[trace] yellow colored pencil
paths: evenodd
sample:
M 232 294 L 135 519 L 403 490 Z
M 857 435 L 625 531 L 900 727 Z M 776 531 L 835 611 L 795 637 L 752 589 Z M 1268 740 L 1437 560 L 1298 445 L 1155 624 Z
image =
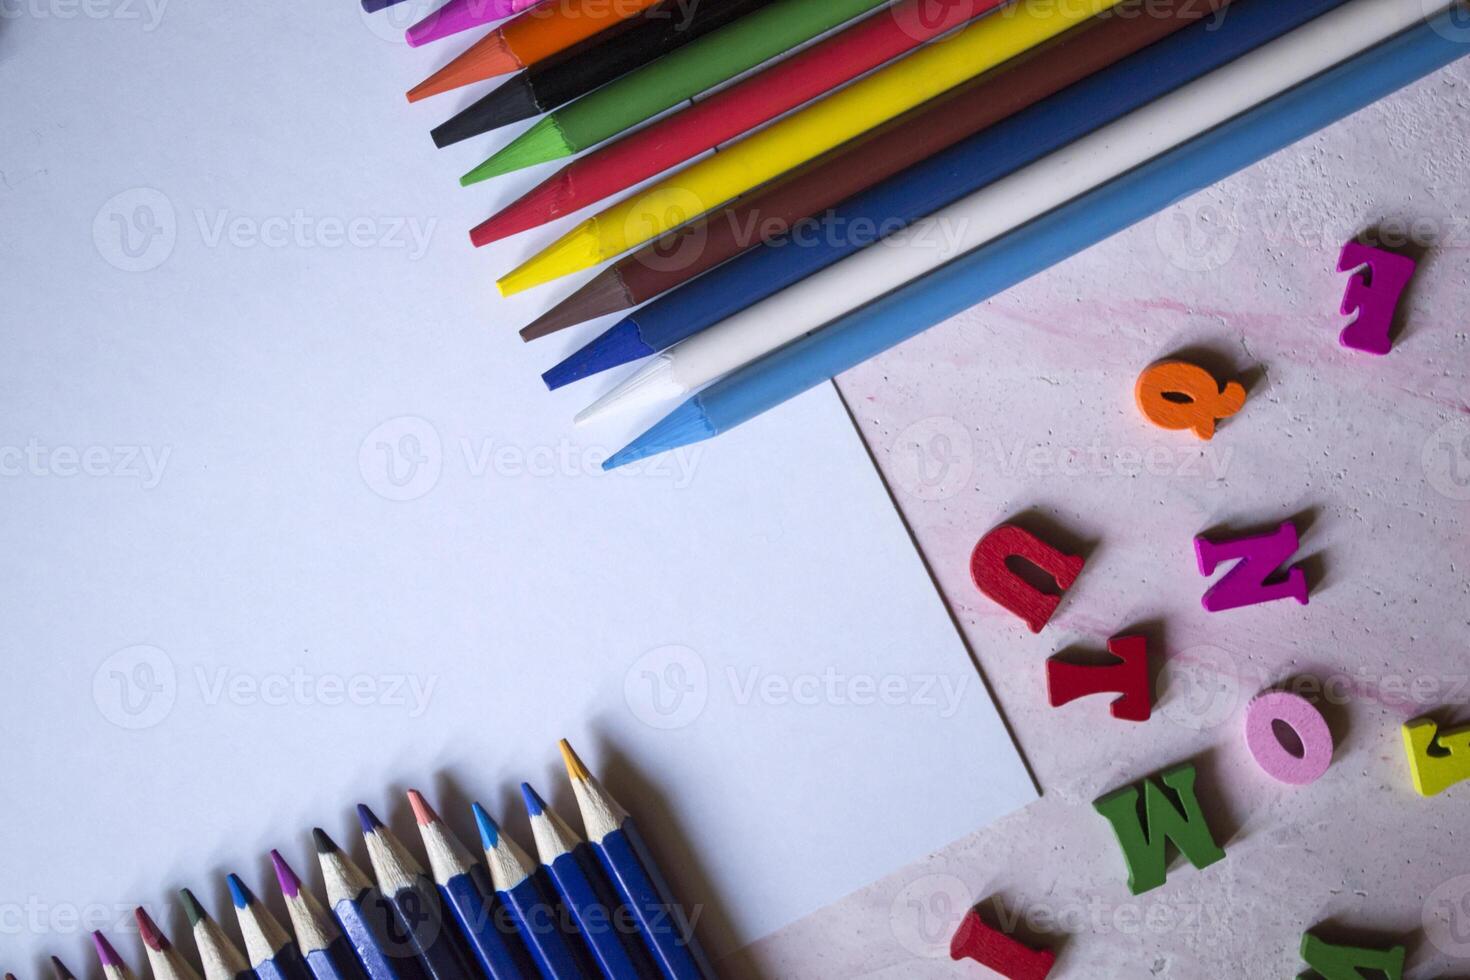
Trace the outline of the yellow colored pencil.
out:
M 498 281 L 499 292 L 507 296 L 596 265 L 689 220 L 1038 45 L 1120 2 L 1116 0 L 1022 0 L 984 17 L 946 39 L 936 42 L 685 169 L 593 216 Z

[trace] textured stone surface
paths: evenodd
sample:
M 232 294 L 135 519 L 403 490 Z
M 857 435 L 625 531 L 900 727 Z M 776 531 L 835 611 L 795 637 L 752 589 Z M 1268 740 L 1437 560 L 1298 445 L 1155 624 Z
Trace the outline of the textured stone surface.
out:
M 1470 514 L 1470 307 L 1470 70 L 1463 62 L 847 374 L 839 383 L 1044 791 L 1043 800 L 755 945 L 733 975 L 900 979 L 983 975 L 985 970 L 945 958 L 950 933 L 971 902 L 983 900 L 986 920 L 1059 950 L 1056 978 L 1258 978 L 1295 976 L 1302 932 L 1325 921 L 1325 938 L 1410 946 L 1408 978 L 1470 975 L 1470 785 L 1424 801 L 1412 792 L 1398 726 L 1428 711 L 1453 724 L 1470 721 L 1468 518 Z M 1229 857 L 1200 873 L 1177 861 L 1165 886 L 1136 900 L 1128 895 L 1120 852 L 1091 800 L 1122 784 L 1191 758 L 1199 763 L 1201 800 Z M 1352 353 L 1337 345 L 1344 278 L 1334 268 L 1343 241 L 1378 224 L 1425 222 L 1419 274 L 1408 292 L 1406 325 L 1385 359 Z M 1018 515 L 1088 553 L 1088 566 L 1040 637 L 973 589 L 965 561 L 984 531 Z M 1190 541 L 1200 531 L 1265 529 L 1296 518 L 1313 587 L 1310 607 L 1282 601 L 1213 615 L 1203 612 Z M 1257 769 L 1243 742 L 1243 707 L 1264 686 L 1308 676 L 1329 683 L 1315 696 L 1339 744 L 1331 770 L 1310 787 L 1286 788 Z M 1111 720 L 1103 702 L 1045 706 L 1044 659 L 1067 647 L 1097 649 L 1123 631 L 1148 633 L 1162 663 L 1156 716 L 1142 727 Z M 1132 404 L 1132 382 L 1150 361 L 1183 352 L 1250 387 L 1249 403 L 1208 443 L 1148 426 Z

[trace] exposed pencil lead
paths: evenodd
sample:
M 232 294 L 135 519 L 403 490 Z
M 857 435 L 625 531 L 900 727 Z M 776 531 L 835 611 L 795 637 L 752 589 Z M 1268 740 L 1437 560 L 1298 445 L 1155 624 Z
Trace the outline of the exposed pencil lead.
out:
M 291 898 L 297 897 L 301 889 L 301 883 L 299 878 L 277 849 L 272 849 L 269 854 L 278 883 L 284 895 Z
M 166 951 L 169 947 L 169 941 L 143 907 L 135 907 L 134 914 L 135 920 L 138 926 L 140 935 L 144 943 L 149 949 L 157 951 Z
M 496 847 L 500 839 L 500 831 L 498 826 L 485 809 L 476 801 L 471 805 L 473 814 L 482 843 L 483 847 L 488 850 Z
M 358 804 L 356 809 L 363 834 L 371 834 L 384 825 L 366 804 Z
M 249 906 L 254 900 L 253 894 L 248 887 L 237 874 L 229 873 L 226 880 L 233 904 L 238 909 L 243 909 Z
M 433 129 L 430 134 L 436 146 L 442 148 L 519 121 L 532 118 L 541 112 L 528 76 L 523 74 L 506 81 L 487 95 Z

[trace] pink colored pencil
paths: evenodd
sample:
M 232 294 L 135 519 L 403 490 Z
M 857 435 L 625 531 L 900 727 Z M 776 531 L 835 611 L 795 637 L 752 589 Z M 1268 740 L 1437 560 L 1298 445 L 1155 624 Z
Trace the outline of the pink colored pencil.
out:
M 490 22 L 506 18 L 536 4 L 542 0 L 450 0 L 446 4 L 413 25 L 406 32 L 406 40 L 409 45 L 415 47 L 459 33 Z

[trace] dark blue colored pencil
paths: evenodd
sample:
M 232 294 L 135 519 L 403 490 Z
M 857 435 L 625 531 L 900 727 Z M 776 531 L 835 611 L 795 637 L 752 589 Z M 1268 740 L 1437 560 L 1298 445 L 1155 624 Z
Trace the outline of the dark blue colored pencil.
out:
M 405 931 L 396 921 L 392 907 L 357 865 L 319 828 L 314 828 L 313 838 L 333 916 L 370 980 L 424 980 L 424 973 L 415 954 L 404 939 Z
M 245 945 L 246 954 L 252 968 L 261 980 L 313 980 L 296 945 L 273 915 L 258 901 L 245 883 L 236 874 L 228 874 L 227 882 Z
M 582 816 L 588 843 L 625 904 L 636 919 L 642 936 L 667 980 L 714 980 L 714 973 L 695 938 L 689 917 L 676 901 L 631 818 L 588 770 L 565 739 L 559 744 Z
M 299 878 L 277 850 L 272 849 L 270 856 L 295 935 L 296 943 L 310 973 L 317 980 L 366 980 L 366 976 L 346 939 L 310 891 L 303 886 Z
M 479 965 L 492 980 L 537 980 L 540 975 L 516 930 L 515 922 L 496 895 L 486 869 L 471 857 L 465 847 L 417 790 L 408 790 L 408 795 L 429 861 L 431 872 L 446 906 L 450 909 Z
M 486 861 L 497 896 L 512 916 L 535 962 L 547 980 L 577 980 L 598 975 L 597 967 L 557 901 L 545 869 L 534 868 L 529 858 L 512 839 L 504 835 L 483 807 L 475 803 L 472 808 L 485 852 Z
M 641 980 L 659 975 L 630 922 L 626 927 L 619 927 L 620 902 L 591 850 L 528 784 L 522 783 L 522 791 L 540 861 L 547 869 L 556 887 L 603 972 L 611 980 Z
M 464 980 L 483 976 L 467 949 L 456 925 L 444 915 L 443 904 L 432 881 L 391 831 L 364 805 L 358 805 L 358 814 L 369 857 L 380 892 L 392 907 L 399 923 L 406 929 L 405 938 L 418 957 L 429 980 Z

